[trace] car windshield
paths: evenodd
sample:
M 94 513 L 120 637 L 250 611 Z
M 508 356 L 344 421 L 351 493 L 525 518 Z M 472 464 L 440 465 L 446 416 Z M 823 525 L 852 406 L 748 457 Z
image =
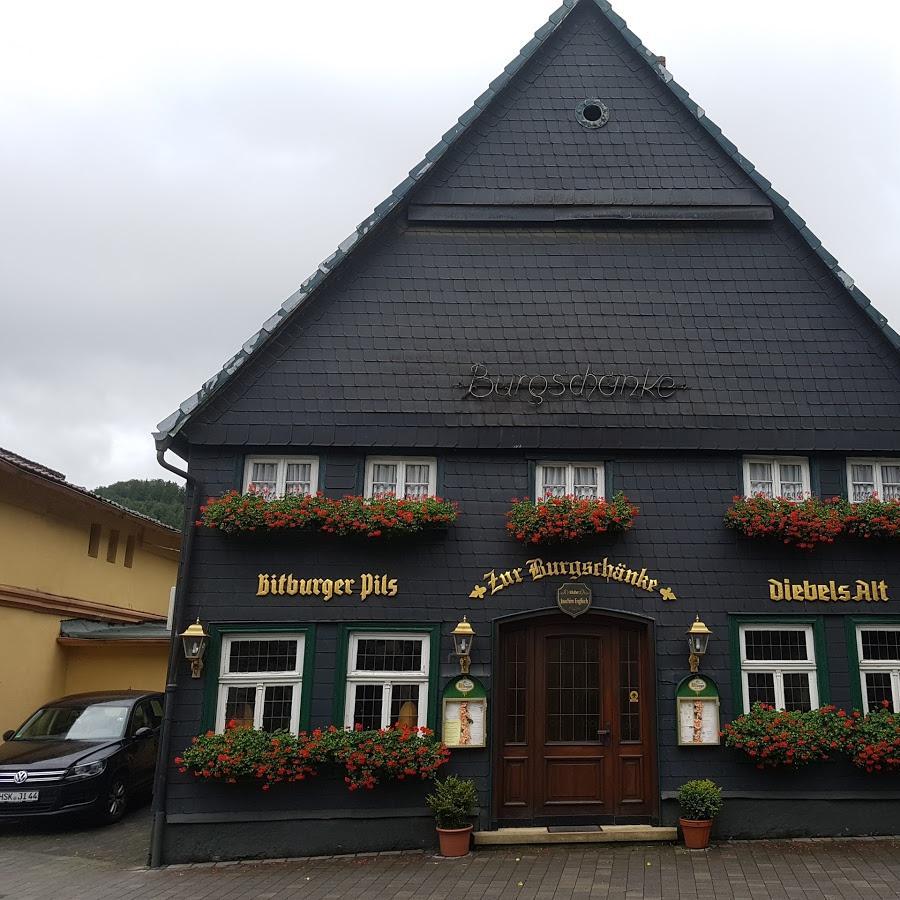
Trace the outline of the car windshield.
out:
M 123 736 L 129 712 L 129 706 L 106 703 L 80 705 L 48 706 L 37 711 L 17 732 L 14 739 L 33 740 L 51 739 L 58 740 L 86 740 L 115 739 Z

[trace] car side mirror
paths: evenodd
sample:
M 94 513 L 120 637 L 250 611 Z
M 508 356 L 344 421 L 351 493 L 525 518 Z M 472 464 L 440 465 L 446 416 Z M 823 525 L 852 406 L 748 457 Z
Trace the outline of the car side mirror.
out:
M 144 739 L 150 737 L 153 733 L 152 729 L 146 726 L 142 726 L 136 730 L 133 736 L 136 739 Z
M 5 731 L 2 736 L 4 741 L 8 741 L 13 738 L 15 734 L 15 730 L 10 729 Z

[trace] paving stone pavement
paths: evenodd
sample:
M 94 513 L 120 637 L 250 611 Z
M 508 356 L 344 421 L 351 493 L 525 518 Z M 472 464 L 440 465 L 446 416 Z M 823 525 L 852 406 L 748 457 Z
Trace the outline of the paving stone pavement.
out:
M 284 897 L 311 900 L 394 898 L 401 900 L 506 900 L 669 900 L 796 900 L 865 900 L 900 897 L 900 839 L 773 841 L 723 843 L 705 851 L 688 851 L 672 845 L 613 845 L 483 850 L 460 860 L 443 860 L 419 852 L 285 861 L 204 864 L 151 870 L 133 865 L 133 853 L 127 840 L 120 860 L 97 847 L 115 847 L 114 828 L 101 837 L 97 831 L 93 843 L 82 834 L 81 842 L 45 841 L 44 835 L 0 833 L 0 897 L 12 900 L 112 900 L 180 898 L 230 900 L 277 900 Z M 143 831 L 147 816 L 135 820 Z

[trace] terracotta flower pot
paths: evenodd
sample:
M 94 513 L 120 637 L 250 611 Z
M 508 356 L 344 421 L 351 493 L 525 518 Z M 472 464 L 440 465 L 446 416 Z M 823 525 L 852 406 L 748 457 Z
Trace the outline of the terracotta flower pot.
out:
M 439 838 L 440 854 L 445 857 L 459 857 L 468 855 L 473 825 L 458 829 L 448 829 L 436 828 Z
M 682 832 L 685 847 L 689 849 L 704 849 L 709 846 L 712 824 L 712 820 L 692 820 L 683 818 L 679 818 L 679 822 Z

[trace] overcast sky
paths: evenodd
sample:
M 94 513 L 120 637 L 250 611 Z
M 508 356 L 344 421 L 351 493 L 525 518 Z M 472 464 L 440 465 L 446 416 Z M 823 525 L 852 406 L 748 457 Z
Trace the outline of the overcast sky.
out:
M 554 9 L 553 0 L 382 0 L 135 3 L 35 2 L 0 5 L 0 445 L 64 471 L 74 482 L 91 487 L 130 477 L 169 477 L 156 464 L 150 431 L 214 372 L 399 181 L 495 77 Z M 614 7 L 739 148 L 792 204 L 896 328 L 900 322 L 900 7 L 896 0 L 757 0 L 753 4 L 703 0 L 618 0 Z

